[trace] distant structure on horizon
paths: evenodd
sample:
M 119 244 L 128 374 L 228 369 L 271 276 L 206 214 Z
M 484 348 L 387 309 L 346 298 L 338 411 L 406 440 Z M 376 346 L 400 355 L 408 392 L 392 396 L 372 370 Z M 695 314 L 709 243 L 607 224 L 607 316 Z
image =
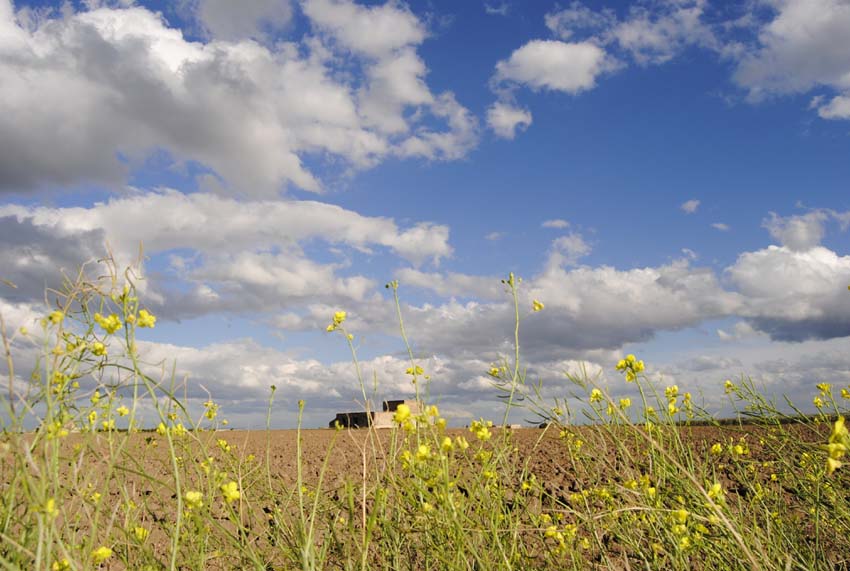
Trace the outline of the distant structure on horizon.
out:
M 393 425 L 393 416 L 399 405 L 404 404 L 408 406 L 413 415 L 420 413 L 418 403 L 414 400 L 384 400 L 382 411 L 369 411 L 347 412 L 337 413 L 336 417 L 329 422 L 329 427 L 334 428 L 338 425 L 347 428 L 366 428 L 370 426 L 377 428 L 391 428 Z

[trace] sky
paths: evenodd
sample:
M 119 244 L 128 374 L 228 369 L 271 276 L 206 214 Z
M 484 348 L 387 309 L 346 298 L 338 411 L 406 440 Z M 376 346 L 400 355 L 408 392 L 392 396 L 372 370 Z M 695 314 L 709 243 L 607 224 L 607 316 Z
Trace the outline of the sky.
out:
M 0 276 L 18 288 L 0 287 L 0 309 L 11 332 L 45 314 L 45 287 L 59 287 L 62 275 L 111 251 L 119 267 L 133 263 L 143 246 L 142 302 L 159 320 L 139 337 L 146 362 L 172 364 L 196 409 L 211 393 L 235 428 L 264 426 L 270 384 L 277 386 L 272 426 L 292 427 L 299 398 L 306 401 L 305 426 L 324 426 L 336 411 L 361 409 L 361 391 L 344 337 L 324 331 L 336 311 L 344 310 L 365 379 L 376 401 L 414 394 L 388 281 L 398 280 L 401 312 L 415 357 L 430 378 L 430 392 L 454 426 L 476 417 L 500 418 L 501 403 L 486 371 L 513 352 L 514 302 L 502 282 L 511 271 L 523 278 L 519 291 L 521 346 L 528 383 L 542 383 L 544 398 L 567 397 L 577 392 L 565 374 L 585 370 L 616 397 L 635 395 L 613 367 L 626 352 L 644 359 L 651 382 L 694 392 L 696 402 L 719 414 L 729 410 L 723 380 L 749 377 L 767 396 L 788 396 L 808 411 L 819 381 L 847 387 L 850 376 L 850 3 L 834 0 L 772 0 L 725 4 L 696 0 L 611 3 L 429 0 L 409 3 L 338 0 L 0 2 Z M 19 371 L 31 364 L 35 349 L 28 337 L 13 335 Z

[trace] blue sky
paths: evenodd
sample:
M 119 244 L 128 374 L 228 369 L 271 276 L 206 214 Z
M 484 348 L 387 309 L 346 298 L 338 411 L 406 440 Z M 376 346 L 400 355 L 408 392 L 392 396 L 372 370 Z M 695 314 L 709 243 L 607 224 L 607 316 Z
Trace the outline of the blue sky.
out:
M 161 320 L 145 339 L 149 360 L 174 359 L 198 400 L 208 387 L 238 427 L 262 425 L 267 387 L 280 386 L 278 426 L 289 426 L 295 401 L 306 398 L 309 424 L 322 425 L 333 410 L 355 407 L 359 392 L 341 339 L 322 332 L 334 310 L 346 309 L 366 371 L 377 375 L 380 398 L 411 393 L 385 282 L 397 278 L 414 347 L 455 424 L 499 409 L 484 372 L 509 349 L 512 313 L 499 280 L 512 271 L 523 277 L 522 304 L 540 298 L 546 310 L 523 314 L 523 344 L 531 377 L 543 379 L 550 397 L 569 393 L 563 374 L 586 363 L 614 393 L 628 394 L 612 367 L 625 351 L 646 356 L 653 380 L 699 391 L 709 409 L 723 410 L 722 380 L 748 374 L 767 391 L 809 403 L 817 382 L 850 383 L 850 239 L 850 6 L 831 0 L 766 1 L 734 5 L 685 0 L 621 4 L 525 2 L 355 2 L 348 0 L 294 0 L 28 3 L 0 0 L 0 273 L 19 289 L 0 292 L 0 310 L 17 325 L 43 313 L 43 289 L 58 281 L 58 271 L 101 256 L 109 243 L 120 263 L 130 263 L 141 242 L 146 250 L 144 294 Z M 27 358 L 27 340 L 15 338 L 16 348 Z

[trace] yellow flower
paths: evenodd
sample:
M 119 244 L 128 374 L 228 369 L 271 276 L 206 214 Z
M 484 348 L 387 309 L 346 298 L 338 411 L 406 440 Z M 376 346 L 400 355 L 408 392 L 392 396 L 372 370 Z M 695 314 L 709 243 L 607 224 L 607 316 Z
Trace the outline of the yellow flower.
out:
M 94 313 L 94 319 L 108 334 L 112 334 L 116 332 L 121 326 L 121 322 L 117 315 L 111 314 L 105 318 L 99 313 Z
M 206 408 L 204 415 L 207 419 L 212 420 L 216 418 L 219 406 L 211 401 L 206 401 L 204 404 L 205 410 Z
M 65 558 L 54 561 L 51 567 L 51 571 L 68 571 L 71 569 L 69 561 Z
M 831 475 L 838 468 L 842 467 L 843 463 L 836 459 L 830 457 L 827 460 L 827 475 Z
M 97 565 L 101 564 L 112 556 L 113 552 L 111 548 L 105 546 L 101 546 L 91 552 L 91 558 L 94 564 Z
M 156 431 L 158 435 L 164 436 L 167 432 L 167 428 L 165 424 L 161 422 L 157 425 Z
M 535 299 L 532 303 L 532 308 L 534 312 L 538 312 L 542 310 L 545 307 L 543 303 Z
M 405 372 L 410 375 L 421 375 L 425 372 L 424 371 L 420 366 L 417 365 L 412 367 L 408 367 Z
M 133 529 L 133 534 L 137 541 L 142 542 L 146 540 L 149 535 L 149 530 L 144 527 L 140 526 L 135 526 Z
M 62 322 L 65 316 L 64 312 L 58 310 L 54 310 L 56 311 L 51 312 L 48 318 L 49 321 L 54 324 L 58 324 Z
M 230 503 L 240 499 L 241 495 L 238 484 L 234 481 L 230 481 L 220 486 L 220 489 L 224 498 L 226 502 Z
M 439 415 L 439 411 L 437 406 L 435 405 L 429 405 L 431 406 L 427 407 L 426 412 L 427 416 L 432 417 L 438 417 Z
M 712 454 L 717 455 L 721 454 L 723 450 L 723 446 L 719 443 L 715 443 L 711 446 L 711 450 L 710 448 Z
M 722 499 L 724 495 L 721 483 L 714 483 L 708 488 L 707 493 L 708 497 L 714 499 Z
M 453 440 L 447 436 L 442 439 L 441 447 L 442 451 L 447 453 L 452 451 L 454 447 Z
M 393 420 L 398 424 L 402 424 L 410 417 L 411 413 L 410 407 L 405 404 L 399 404 L 393 416 Z
M 231 446 L 226 440 L 222 439 L 218 439 L 217 444 L 219 447 L 223 452 L 227 453 L 231 451 Z
M 138 326 L 144 328 L 154 328 L 156 321 L 156 316 L 150 313 L 147 310 L 143 309 L 139 311 L 138 322 Z
M 197 491 L 187 491 L 184 496 L 185 503 L 186 503 L 189 509 L 198 508 L 203 507 L 203 496 L 201 492 Z
M 488 373 L 490 376 L 497 377 L 500 375 L 501 370 L 497 367 L 491 367 Z
M 812 402 L 815 407 L 819 409 L 823 407 L 823 400 L 819 397 L 815 396 L 817 397 L 814 397 Z
M 491 438 L 492 434 L 489 429 L 492 425 L 491 421 L 484 422 L 483 419 L 479 421 L 473 421 L 470 425 L 469 431 L 476 435 L 477 439 L 483 442 L 488 440 Z
M 603 398 L 603 394 L 598 388 L 594 388 L 591 392 L 590 397 L 590 402 L 592 403 L 601 401 Z
M 418 446 L 417 451 L 415 456 L 418 461 L 423 461 L 429 459 L 431 456 L 431 451 L 429 446 L 423 444 Z
M 117 408 L 116 411 L 118 415 L 123 417 L 128 415 L 130 411 L 126 406 L 122 405 Z
M 675 399 L 678 395 L 679 389 L 677 385 L 671 385 L 673 386 L 666 387 L 665 390 L 665 396 L 669 399 Z
M 725 390 L 727 394 L 736 390 L 736 388 L 734 384 L 731 380 L 727 379 L 724 384 Z
M 347 315 L 345 311 L 336 311 L 333 317 L 333 321 L 336 325 L 340 325 L 341 324 L 346 320 Z
M 619 402 L 620 408 L 622 409 L 626 409 L 630 407 L 632 403 L 630 398 L 621 398 Z
M 96 356 L 102 356 L 106 355 L 107 351 L 105 345 L 100 342 L 94 342 L 91 346 L 92 353 Z
M 57 515 L 56 502 L 54 498 L 48 498 L 45 502 L 42 508 L 42 512 L 49 517 L 54 517 Z

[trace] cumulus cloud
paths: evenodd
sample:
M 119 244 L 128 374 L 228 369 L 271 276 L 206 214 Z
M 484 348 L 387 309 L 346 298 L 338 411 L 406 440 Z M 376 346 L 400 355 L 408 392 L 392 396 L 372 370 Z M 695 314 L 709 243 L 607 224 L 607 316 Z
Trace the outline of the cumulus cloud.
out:
M 790 249 L 797 251 L 804 251 L 812 248 L 820 244 L 824 235 L 824 223 L 829 217 L 826 211 L 814 211 L 803 215 L 784 217 L 779 216 L 775 213 L 770 213 L 770 218 L 763 221 L 763 225 L 769 232 L 771 236 Z
M 541 225 L 544 228 L 560 229 L 564 229 L 569 226 L 569 222 L 565 220 L 561 219 L 552 219 L 544 221 Z
M 772 338 L 787 341 L 798 341 L 812 338 L 825 339 L 850 335 L 850 305 L 846 304 L 847 288 L 850 278 L 850 256 L 841 256 L 823 246 L 810 246 L 804 249 L 797 249 L 787 246 L 771 246 L 765 249 L 741 254 L 735 263 L 726 270 L 726 275 L 746 300 L 736 314 L 747 318 L 755 328 L 769 334 Z
M 346 169 L 366 169 L 390 156 L 417 157 L 439 160 L 459 158 L 477 143 L 475 118 L 448 92 L 433 94 L 423 80 L 427 69 L 415 50 L 425 36 L 424 28 L 410 11 L 391 5 L 367 9 L 346 1 L 315 0 L 302 7 L 323 36 L 265 46 L 244 38 L 201 42 L 188 41 L 180 30 L 169 26 L 160 15 L 141 7 L 96 9 L 21 23 L 7 0 L 0 1 L 0 75 L 8 79 L 0 85 L 0 190 L 20 191 L 43 186 L 71 186 L 86 183 L 117 185 L 153 151 L 165 150 L 178 162 L 193 161 L 211 170 L 221 187 L 250 196 L 270 196 L 292 185 L 311 191 L 322 191 L 323 184 L 305 164 L 305 157 L 339 159 Z M 269 5 L 257 1 L 243 17 L 268 20 Z M 216 21 L 237 27 L 248 24 L 216 13 Z M 202 2 L 202 10 L 222 7 L 219 2 Z M 338 74 L 339 67 L 352 67 L 360 73 Z
M 731 229 L 729 225 L 725 223 L 720 222 L 716 222 L 711 224 L 711 227 L 719 231 L 723 232 L 727 232 Z
M 447 226 L 419 223 L 402 229 L 390 218 L 366 217 L 330 204 L 308 201 L 264 201 L 244 202 L 208 194 L 186 195 L 173 190 L 111 199 L 88 208 L 27 207 L 10 205 L 0 207 L 0 235 L 9 246 L 1 254 L 5 277 L 20 286 L 8 296 L 23 300 L 42 299 L 45 286 L 59 286 L 61 269 L 73 274 L 81 262 L 103 257 L 108 243 L 120 267 L 136 259 L 140 243 L 148 255 L 166 257 L 169 276 L 153 275 L 147 301 L 167 310 L 168 317 L 177 318 L 219 311 L 248 312 L 265 308 L 286 307 L 310 301 L 330 303 L 361 301 L 374 294 L 379 284 L 366 277 L 349 273 L 347 253 L 332 254 L 337 261 L 316 262 L 305 254 L 302 245 L 308 243 L 368 255 L 386 252 L 418 264 L 437 261 L 451 254 Z
M 612 65 L 603 49 L 592 43 L 587 42 L 571 43 L 552 40 L 533 40 L 514 51 L 509 58 L 497 63 L 495 78 L 496 82 L 513 82 L 527 86 L 535 90 L 544 89 L 576 94 L 594 87 L 598 76 L 611 69 Z
M 578 32 L 594 32 L 608 28 L 616 23 L 616 15 L 609 9 L 604 9 L 600 11 L 595 11 L 578 2 L 573 2 L 569 7 L 546 14 L 544 22 L 551 32 L 561 39 L 566 40 L 571 38 Z
M 700 200 L 692 199 L 683 203 L 680 207 L 686 214 L 691 214 L 695 213 L 701 204 Z
M 514 139 L 517 130 L 523 131 L 531 125 L 532 121 L 532 115 L 530 111 L 504 102 L 496 102 L 487 109 L 487 123 L 497 136 L 508 139 Z
M 579 2 L 573 2 L 569 7 L 546 14 L 545 21 L 547 27 L 559 38 L 565 40 L 577 37 L 616 49 L 640 65 L 666 63 L 690 45 L 718 49 L 719 42 L 711 28 L 703 20 L 707 3 L 703 0 L 658 1 L 649 6 L 637 5 L 630 7 L 624 18 L 619 18 L 611 9 L 593 10 Z
M 693 45 L 716 48 L 718 43 L 712 31 L 702 20 L 706 4 L 705 0 L 661 3 L 661 9 L 655 12 L 640 6 L 631 8 L 628 18 L 614 25 L 610 30 L 610 37 L 638 63 L 642 65 L 667 63 L 687 47 Z
M 757 43 L 742 54 L 733 78 L 737 83 L 750 91 L 751 96 L 756 99 L 772 93 L 802 93 L 818 86 L 826 86 L 842 91 L 850 90 L 850 5 L 839 0 L 788 0 L 770 4 L 774 11 L 773 17 L 759 28 Z M 840 98 L 833 107 L 831 102 L 823 107 L 826 116 L 839 111 L 844 107 Z
M 503 2 L 498 5 L 492 4 L 485 2 L 484 6 L 486 14 L 491 15 L 507 16 L 510 10 L 510 6 L 507 2 Z
M 827 103 L 817 106 L 819 117 L 826 119 L 850 119 L 850 96 L 846 95 L 843 95 L 834 97 Z
M 288 25 L 292 17 L 292 7 L 289 0 L 245 0 L 235 3 L 228 0 L 199 0 L 193 7 L 196 17 L 204 30 L 210 37 L 223 40 L 237 40 L 249 38 L 268 42 L 269 34 L 284 28 Z
M 591 252 L 591 248 L 580 234 L 576 233 L 572 233 L 558 238 L 552 242 L 547 263 L 547 267 L 552 268 L 556 268 L 568 265 L 575 265 L 579 260 L 587 255 Z

